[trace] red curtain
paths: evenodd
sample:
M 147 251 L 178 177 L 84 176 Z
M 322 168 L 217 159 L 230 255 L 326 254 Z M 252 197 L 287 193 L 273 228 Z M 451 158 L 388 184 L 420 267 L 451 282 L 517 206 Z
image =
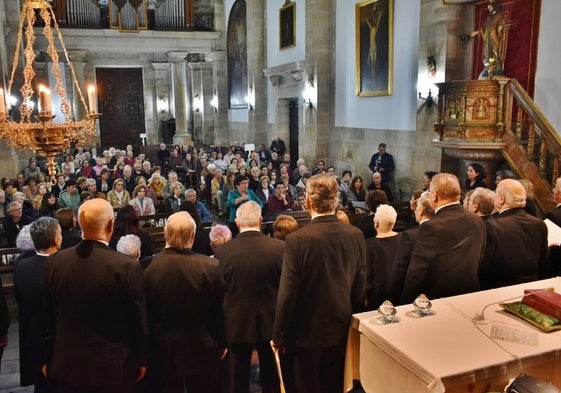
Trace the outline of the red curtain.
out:
M 541 0 L 501 0 L 503 11 L 507 12 L 507 26 L 508 34 L 505 64 L 505 77 L 516 78 L 532 98 L 534 92 L 536 65 L 539 31 Z M 478 36 L 474 40 L 472 62 L 472 79 L 477 79 L 483 68 L 482 59 L 482 39 Z M 487 8 L 488 0 L 484 0 L 475 4 L 475 23 L 474 30 L 478 30 L 485 22 L 489 14 Z

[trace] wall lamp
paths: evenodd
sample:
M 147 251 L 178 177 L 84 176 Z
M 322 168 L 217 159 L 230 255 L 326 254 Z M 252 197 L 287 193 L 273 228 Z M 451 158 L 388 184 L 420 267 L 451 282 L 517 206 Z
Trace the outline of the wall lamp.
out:
M 303 95 L 304 102 L 308 107 L 308 109 L 313 108 L 313 99 L 315 98 L 316 92 L 314 84 L 314 79 L 313 75 L 309 75 L 305 85 L 305 87 L 302 95 Z
M 202 99 L 200 95 L 196 95 L 193 100 L 193 107 L 195 112 L 200 112 L 200 111 L 202 108 Z
M 426 105 L 430 108 L 434 103 L 434 101 L 432 95 L 431 89 L 429 89 L 428 92 L 428 94 L 426 98 L 422 97 L 421 92 L 418 93 L 418 95 L 419 99 L 424 100 L 426 101 Z
M 218 98 L 216 94 L 214 94 L 212 99 L 210 103 L 215 112 L 217 112 L 218 108 Z
M 248 90 L 248 94 L 246 98 L 246 101 L 248 105 L 250 111 L 254 110 L 255 102 L 255 93 L 253 88 L 254 87 L 250 85 Z

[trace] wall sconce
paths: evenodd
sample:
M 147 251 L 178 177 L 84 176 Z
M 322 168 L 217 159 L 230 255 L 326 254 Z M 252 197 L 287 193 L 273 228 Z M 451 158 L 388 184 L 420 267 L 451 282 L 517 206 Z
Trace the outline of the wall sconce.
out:
M 218 108 L 218 98 L 216 94 L 214 94 L 212 99 L 210 103 L 215 112 L 217 112 Z
M 433 97 L 432 96 L 431 89 L 429 89 L 428 92 L 428 94 L 426 98 L 422 97 L 421 92 L 418 93 L 418 95 L 419 99 L 424 100 L 426 101 L 426 105 L 430 108 L 434 103 Z
M 160 96 L 158 99 L 157 104 L 157 110 L 159 113 L 163 113 L 167 112 L 168 108 L 168 106 L 166 98 L 164 96 Z
M 246 101 L 248 105 L 250 111 L 252 111 L 254 109 L 255 103 L 255 93 L 253 88 L 254 87 L 250 85 L 248 90 L 248 94 L 246 98 Z
M 200 95 L 196 95 L 193 100 L 193 107 L 195 112 L 200 112 L 200 111 L 202 108 L 202 98 Z
M 308 109 L 313 108 L 313 101 L 315 98 L 316 92 L 314 84 L 314 80 L 313 75 L 309 75 L 309 76 L 306 82 L 304 90 L 302 95 L 303 95 L 304 102 L 308 107 Z

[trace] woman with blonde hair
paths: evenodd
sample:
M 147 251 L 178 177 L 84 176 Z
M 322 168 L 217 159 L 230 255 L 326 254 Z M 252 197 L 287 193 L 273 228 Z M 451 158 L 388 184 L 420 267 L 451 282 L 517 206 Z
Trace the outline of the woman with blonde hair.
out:
M 39 211 L 40 210 L 42 201 L 44 196 L 49 191 L 48 187 L 46 183 L 39 183 L 37 187 L 37 192 L 32 201 L 33 206 L 35 210 Z

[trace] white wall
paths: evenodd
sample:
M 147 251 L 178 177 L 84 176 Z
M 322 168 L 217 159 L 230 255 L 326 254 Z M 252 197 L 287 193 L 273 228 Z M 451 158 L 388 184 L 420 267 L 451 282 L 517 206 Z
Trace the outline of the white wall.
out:
M 355 92 L 355 1 L 337 0 L 336 39 L 336 126 L 391 130 L 405 130 L 414 131 L 416 127 L 416 88 L 419 42 L 420 0 L 394 0 L 393 59 L 393 92 L 392 96 L 370 97 L 356 97 Z
M 559 20 L 561 16 L 561 2 L 558 0 L 542 0 L 539 41 L 537 59 L 537 66 L 535 84 L 535 102 L 559 133 L 561 133 L 561 43 L 559 39 Z
M 284 2 L 276 0 L 266 0 L 267 31 L 266 44 L 267 42 L 266 65 L 267 68 L 294 62 L 305 60 L 305 41 L 306 37 L 305 16 L 305 1 L 295 1 L 296 25 L 296 39 L 295 46 L 293 47 L 280 50 L 279 45 L 279 12 Z

